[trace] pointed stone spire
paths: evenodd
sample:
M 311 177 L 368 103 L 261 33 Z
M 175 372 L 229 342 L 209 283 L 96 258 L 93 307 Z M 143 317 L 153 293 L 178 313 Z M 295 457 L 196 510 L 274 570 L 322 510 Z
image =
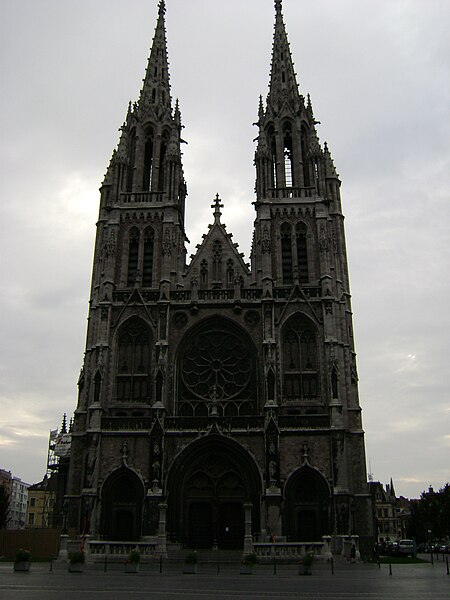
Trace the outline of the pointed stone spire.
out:
M 393 481 L 392 477 L 391 476 L 390 483 L 390 494 L 393 496 L 395 496 L 395 493 Z
M 255 158 L 261 157 L 267 158 L 270 156 L 269 153 L 266 136 L 264 130 L 264 122 L 265 114 L 262 95 L 260 95 L 258 111 L 258 122 L 253 125 L 258 125 L 259 133 L 257 138 L 258 142 L 257 147 L 255 154 Z
M 324 155 L 325 163 L 326 177 L 329 178 L 339 178 L 338 174 L 335 167 L 333 159 L 328 147 L 327 143 L 325 141 L 324 146 Z
M 67 432 L 67 417 L 65 412 L 63 415 L 63 416 L 60 433 L 62 434 L 66 434 Z
M 308 155 L 309 158 L 317 158 L 322 156 L 322 152 L 317 132 L 314 124 L 312 124 L 309 131 L 308 138 L 308 144 L 309 148 Z
M 282 13 L 282 0 L 275 0 L 275 9 L 276 13 L 270 78 L 269 91 L 267 99 L 267 103 L 272 105 L 275 108 L 280 108 L 284 100 L 295 103 L 300 97 L 288 40 Z
M 170 83 L 166 33 L 165 22 L 165 0 L 160 0 L 158 17 L 149 58 L 147 68 L 139 101 L 139 110 L 142 111 L 152 106 L 158 106 L 171 112 L 171 106 Z

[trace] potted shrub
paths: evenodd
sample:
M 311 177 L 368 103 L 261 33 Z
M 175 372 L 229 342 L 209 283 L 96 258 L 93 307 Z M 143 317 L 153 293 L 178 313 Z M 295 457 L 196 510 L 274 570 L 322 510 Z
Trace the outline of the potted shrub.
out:
M 83 571 L 85 561 L 85 557 L 84 553 L 82 550 L 75 552 L 69 554 L 69 561 L 68 568 L 69 572 L 74 572 L 79 573 Z
M 197 573 L 197 566 L 198 558 L 197 553 L 196 551 L 192 551 L 185 556 L 184 563 L 183 573 L 188 574 L 193 574 Z
M 14 563 L 14 571 L 29 571 L 30 565 L 30 552 L 21 548 L 17 551 Z
M 257 558 L 256 554 L 252 553 L 250 554 L 245 554 L 241 562 L 240 573 L 241 574 L 252 574 L 254 566 L 257 562 Z
M 140 553 L 138 549 L 133 549 L 129 554 L 128 559 L 125 565 L 125 572 L 128 573 L 137 573 L 139 570 L 140 559 L 141 557 Z
M 312 567 L 314 560 L 314 556 L 311 552 L 307 552 L 302 558 L 301 560 L 299 574 L 304 575 L 311 575 L 312 573 Z

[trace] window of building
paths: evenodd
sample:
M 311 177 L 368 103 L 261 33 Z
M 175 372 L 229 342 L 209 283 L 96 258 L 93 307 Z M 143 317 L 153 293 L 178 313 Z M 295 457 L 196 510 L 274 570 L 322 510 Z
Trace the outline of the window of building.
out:
M 222 243 L 218 240 L 214 240 L 212 249 L 213 267 L 213 282 L 222 282 Z
M 285 185 L 287 187 L 292 187 L 293 183 L 293 152 L 292 139 L 291 126 L 289 123 L 285 125 L 283 133 L 283 141 L 284 149 L 283 147 L 284 163 Z
M 203 259 L 200 264 L 200 287 L 204 289 L 208 288 L 208 267 L 207 260 Z
M 127 286 L 133 286 L 135 282 L 138 270 L 139 248 L 139 238 L 140 236 L 138 228 L 132 228 L 129 233 L 128 252 Z
M 276 146 L 275 131 L 273 126 L 270 126 L 267 132 L 268 145 L 271 157 L 270 182 L 270 186 L 274 188 L 277 184 L 277 178 L 276 161 L 277 163 L 276 154 Z
M 35 519 L 35 514 L 33 513 L 29 513 L 29 517 L 28 522 L 29 525 L 34 525 Z
M 154 232 L 152 228 L 147 228 L 144 233 L 143 265 L 143 275 L 142 282 L 144 287 L 151 287 L 153 282 L 153 267 L 154 245 Z
M 165 188 L 166 180 L 166 156 L 168 144 L 169 141 L 167 132 L 165 132 L 161 139 L 159 161 L 158 186 L 158 190 L 162 192 Z M 165 103 L 165 94 L 163 90 L 162 95 L 162 102 Z
M 297 260 L 299 277 L 301 283 L 307 283 L 309 280 L 308 255 L 307 248 L 307 228 L 305 223 L 299 222 L 296 226 L 296 240 Z
M 282 277 L 283 284 L 292 284 L 293 280 L 293 275 L 292 270 L 293 266 L 292 261 L 292 242 L 291 235 L 292 237 L 291 227 L 289 223 L 283 223 L 280 228 L 281 246 Z
M 283 348 L 283 372 L 284 396 L 288 401 L 300 400 L 305 402 L 314 401 L 319 397 L 318 360 L 317 353 L 317 339 L 315 327 L 307 318 L 299 314 L 291 318 L 283 330 L 282 340 Z
M 303 174 L 303 185 L 308 188 L 311 185 L 310 180 L 309 167 L 308 152 L 307 133 L 306 128 L 302 125 L 301 132 L 301 150 L 302 154 Z
M 140 318 L 132 317 L 119 330 L 117 354 L 118 352 L 116 386 L 116 399 L 121 402 L 149 402 L 151 397 L 150 364 L 151 359 L 150 352 L 151 333 L 149 328 Z
M 144 160 L 143 188 L 146 191 L 150 191 L 152 184 L 154 149 L 154 131 L 150 126 L 145 132 Z
M 226 278 L 228 287 L 233 287 L 234 283 L 234 264 L 233 260 L 229 259 L 227 262 Z
M 132 192 L 133 188 L 134 173 L 135 165 L 136 138 L 135 130 L 133 130 L 130 135 L 129 142 L 128 170 L 127 173 L 127 186 L 126 188 L 127 192 Z

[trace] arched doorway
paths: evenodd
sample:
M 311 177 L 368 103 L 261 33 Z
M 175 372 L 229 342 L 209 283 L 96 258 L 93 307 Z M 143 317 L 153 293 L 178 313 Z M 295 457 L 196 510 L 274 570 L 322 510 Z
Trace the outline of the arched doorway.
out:
M 168 479 L 168 519 L 167 528 L 170 536 L 192 548 L 209 548 L 215 545 L 222 549 L 235 549 L 242 548 L 244 543 L 244 503 L 251 503 L 253 530 L 259 531 L 259 508 L 261 485 L 260 475 L 254 462 L 245 450 L 235 442 L 214 434 L 192 444 L 177 457 L 170 471 Z
M 102 489 L 102 502 L 101 533 L 107 539 L 118 541 L 136 541 L 140 539 L 142 526 L 142 514 L 144 495 L 144 488 L 138 476 L 130 468 L 122 467 L 108 477 Z
M 290 541 L 309 542 L 320 541 L 323 535 L 329 534 L 329 518 L 330 492 L 327 482 L 317 470 L 309 466 L 303 466 L 290 476 L 285 486 L 285 505 L 283 519 L 283 531 Z

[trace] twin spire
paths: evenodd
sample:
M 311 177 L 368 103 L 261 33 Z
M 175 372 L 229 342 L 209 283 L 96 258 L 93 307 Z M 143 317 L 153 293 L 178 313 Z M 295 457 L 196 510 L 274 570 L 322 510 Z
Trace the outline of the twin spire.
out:
M 142 108 L 148 105 L 158 105 L 164 109 L 171 111 L 171 104 L 170 83 L 169 68 L 165 22 L 165 13 L 166 9 L 164 0 L 160 0 L 158 10 L 158 18 L 155 30 L 151 49 L 139 102 L 139 106 Z
M 165 0 L 160 0 L 158 8 L 158 17 L 147 67 L 139 102 L 140 107 L 149 104 L 158 104 L 164 108 L 171 110 L 171 100 L 169 67 L 165 21 L 165 15 L 166 9 Z M 295 100 L 299 98 L 298 87 L 282 12 L 282 0 L 275 0 L 275 26 L 269 88 L 267 103 L 275 107 L 279 106 L 286 99 Z
M 294 101 L 299 99 L 298 86 L 286 31 L 282 13 L 282 0 L 275 0 L 275 23 L 269 90 L 267 101 L 274 109 L 279 109 L 285 100 Z

